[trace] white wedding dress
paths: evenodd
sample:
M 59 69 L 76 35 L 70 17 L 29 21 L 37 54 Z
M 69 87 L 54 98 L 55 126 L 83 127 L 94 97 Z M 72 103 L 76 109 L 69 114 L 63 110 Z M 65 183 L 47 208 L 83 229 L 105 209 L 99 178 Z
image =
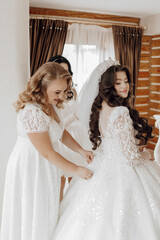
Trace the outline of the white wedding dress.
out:
M 73 179 L 67 192 L 61 204 L 60 219 L 52 240 L 141 240 L 160 240 L 160 168 L 156 162 L 149 160 L 150 156 L 148 151 L 140 152 L 136 144 L 136 140 L 134 134 L 133 124 L 128 111 L 126 107 L 121 106 L 110 109 L 113 111 L 108 111 L 107 107 L 102 110 L 100 114 L 100 121 L 99 126 L 102 137 L 102 142 L 100 146 L 95 152 L 95 157 L 89 167 L 94 173 L 91 179 L 86 181 L 81 179 Z
M 32 133 L 49 132 L 50 137 L 55 151 L 59 151 L 58 142 L 62 135 L 64 130 L 63 125 L 58 123 L 49 117 L 43 112 L 38 104 L 27 104 L 23 109 L 19 111 L 17 118 L 17 122 L 18 138 L 9 160 L 6 173 L 6 177 L 4 197 L 1 230 L 1 240 L 50 240 L 58 220 L 59 208 L 60 182 L 61 171 L 58 169 L 46 159 L 41 156 L 28 138 L 27 133 Z

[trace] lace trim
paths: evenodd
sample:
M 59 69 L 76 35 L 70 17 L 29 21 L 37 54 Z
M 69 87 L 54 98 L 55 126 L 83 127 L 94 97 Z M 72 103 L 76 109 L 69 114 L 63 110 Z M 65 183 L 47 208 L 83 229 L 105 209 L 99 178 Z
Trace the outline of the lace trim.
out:
M 50 118 L 40 109 L 40 107 L 33 104 L 27 104 L 24 109 L 22 109 L 19 113 L 19 115 L 20 119 L 24 126 L 27 133 L 32 133 L 47 132 L 49 129 Z

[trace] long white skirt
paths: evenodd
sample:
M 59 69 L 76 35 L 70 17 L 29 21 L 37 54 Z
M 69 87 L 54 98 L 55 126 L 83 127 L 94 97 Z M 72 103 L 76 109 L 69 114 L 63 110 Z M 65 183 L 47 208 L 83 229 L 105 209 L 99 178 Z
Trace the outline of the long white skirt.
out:
M 40 155 L 30 142 L 26 140 L 18 139 L 10 157 L 7 168 L 6 177 L 3 207 L 1 231 L 1 240 L 50 240 L 58 220 L 59 208 L 60 180 L 60 171 Z

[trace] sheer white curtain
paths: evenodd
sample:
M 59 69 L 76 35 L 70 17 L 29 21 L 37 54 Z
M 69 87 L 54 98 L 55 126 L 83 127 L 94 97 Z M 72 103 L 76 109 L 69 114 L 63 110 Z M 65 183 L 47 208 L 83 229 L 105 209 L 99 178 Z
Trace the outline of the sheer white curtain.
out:
M 110 28 L 105 28 L 93 25 L 73 24 L 69 26 L 67 35 L 66 42 L 64 47 L 63 54 L 70 62 L 72 67 L 73 73 L 73 80 L 76 85 L 77 92 L 79 92 L 88 76 L 93 69 L 100 63 L 105 60 L 109 57 L 115 58 L 114 49 L 112 29 Z

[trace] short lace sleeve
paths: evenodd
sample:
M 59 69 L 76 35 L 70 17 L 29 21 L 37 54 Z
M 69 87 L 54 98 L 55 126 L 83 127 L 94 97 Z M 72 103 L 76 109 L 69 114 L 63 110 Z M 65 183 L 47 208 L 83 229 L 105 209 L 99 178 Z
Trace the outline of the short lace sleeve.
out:
M 21 121 L 23 125 L 26 132 L 27 133 L 34 133 L 47 132 L 49 129 L 49 124 L 50 120 L 48 116 L 41 110 L 40 106 L 37 106 L 33 104 L 28 104 L 23 108 L 25 109 L 20 110 L 19 115 Z
M 124 107 L 123 106 L 120 110 L 120 111 L 119 115 L 115 121 L 115 128 L 118 133 L 120 140 L 121 141 L 119 141 L 122 147 L 123 152 L 126 158 L 126 163 L 130 166 L 134 166 L 142 164 L 144 161 L 144 160 L 143 156 L 139 150 L 139 148 L 136 143 L 136 138 L 135 140 L 134 132 L 133 123 L 130 117 L 128 109 Z

